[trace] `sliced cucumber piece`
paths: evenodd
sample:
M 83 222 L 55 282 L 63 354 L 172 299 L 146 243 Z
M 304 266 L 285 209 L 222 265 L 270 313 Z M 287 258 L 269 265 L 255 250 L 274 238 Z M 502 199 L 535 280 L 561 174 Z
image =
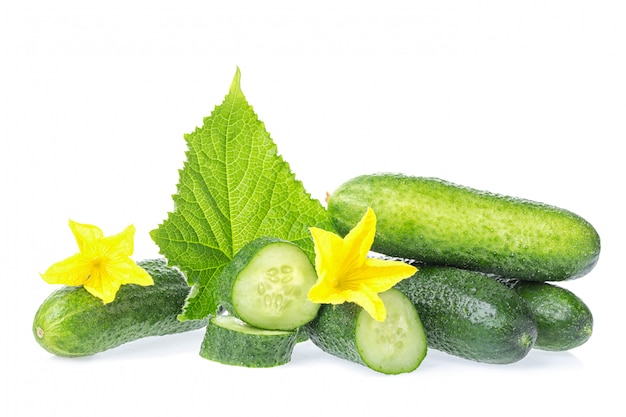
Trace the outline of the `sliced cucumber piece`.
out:
M 317 280 L 316 272 L 309 258 L 299 246 L 284 240 L 272 238 L 260 238 L 249 243 L 238 252 L 220 276 L 219 298 L 222 305 L 228 312 L 254 327 L 275 330 L 294 330 L 310 321 L 316 316 L 319 305 L 308 300 L 308 292 Z
M 296 342 L 296 332 L 259 329 L 248 325 L 237 318 L 229 315 L 211 317 L 201 346 L 200 357 L 225 364 L 257 368 L 271 367 L 285 364 L 289 362 Z
M 413 304 L 406 296 L 395 288 L 380 294 L 387 311 L 387 318 L 382 322 L 378 322 L 359 306 L 351 303 L 336 305 L 322 305 L 316 319 L 306 326 L 311 341 L 325 352 L 366 366 L 378 372 L 389 374 L 407 373 L 417 369 L 427 354 L 427 343 L 426 336 L 417 312 Z

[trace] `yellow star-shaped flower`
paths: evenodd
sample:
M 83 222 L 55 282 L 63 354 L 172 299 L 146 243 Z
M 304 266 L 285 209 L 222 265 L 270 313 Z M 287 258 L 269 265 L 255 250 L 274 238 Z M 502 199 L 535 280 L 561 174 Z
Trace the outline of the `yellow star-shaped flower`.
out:
M 344 302 L 352 302 L 362 306 L 375 320 L 384 321 L 386 316 L 386 310 L 383 302 L 378 294 L 389 289 L 402 280 L 411 276 L 417 271 L 415 267 L 399 261 L 371 258 L 367 257 L 374 239 L 376 230 L 376 216 L 372 209 L 368 208 L 367 212 L 355 227 L 343 238 L 333 233 L 314 227 L 310 228 L 314 243 L 316 257 L 315 261 L 318 280 L 310 290 L 308 296 L 309 300 L 316 303 L 335 304 L 340 304 Z
M 75 237 L 79 249 L 78 253 L 52 265 L 41 277 L 50 284 L 63 284 L 71 286 L 83 286 L 89 293 L 99 298 L 106 304 L 113 301 L 121 285 L 128 284 L 136 284 L 145 286 L 154 284 L 152 277 L 130 258 L 134 250 L 134 240 L 135 228 L 131 225 L 121 232 L 115 235 L 104 237 L 102 230 L 96 226 L 78 223 L 70 220 L 69 225 Z

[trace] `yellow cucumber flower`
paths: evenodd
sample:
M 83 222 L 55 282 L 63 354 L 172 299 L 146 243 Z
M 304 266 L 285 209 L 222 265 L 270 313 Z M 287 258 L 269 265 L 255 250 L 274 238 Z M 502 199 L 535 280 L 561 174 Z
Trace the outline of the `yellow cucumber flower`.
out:
M 368 208 L 367 212 L 355 227 L 343 238 L 331 232 L 314 227 L 310 229 L 314 242 L 315 256 L 315 264 L 318 277 L 317 281 L 310 290 L 308 296 L 309 300 L 316 303 L 335 304 L 340 304 L 344 302 L 352 302 L 361 306 L 377 321 L 384 321 L 386 317 L 386 310 L 383 302 L 378 294 L 389 289 L 402 280 L 411 276 L 416 272 L 417 268 L 400 261 L 371 258 L 367 257 L 375 237 L 376 225 L 376 216 L 372 209 Z
M 107 304 L 113 301 L 121 285 L 128 284 L 135 284 L 146 286 L 154 284 L 152 277 L 130 258 L 134 250 L 134 240 L 135 228 L 131 225 L 121 232 L 115 235 L 104 237 L 102 230 L 96 226 L 78 223 L 70 220 L 69 225 L 78 245 L 79 252 L 51 266 L 40 276 L 49 284 L 64 284 L 70 286 L 83 286 L 87 291 Z

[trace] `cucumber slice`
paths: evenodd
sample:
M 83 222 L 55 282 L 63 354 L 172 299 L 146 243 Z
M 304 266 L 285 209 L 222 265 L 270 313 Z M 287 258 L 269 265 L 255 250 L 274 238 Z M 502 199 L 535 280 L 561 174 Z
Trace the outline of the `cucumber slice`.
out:
M 237 318 L 229 315 L 211 317 L 209 321 L 201 347 L 200 356 L 206 359 L 230 365 L 258 368 L 272 367 L 289 363 L 296 341 L 296 332 L 259 329 L 248 325 Z
M 219 294 L 220 303 L 228 312 L 254 327 L 273 330 L 294 330 L 312 320 L 319 310 L 319 304 L 308 301 L 308 291 L 318 279 L 315 270 L 309 258 L 299 246 L 284 240 L 266 237 L 252 241 L 242 248 L 224 270 L 220 277 Z
M 415 308 L 408 298 L 396 290 L 390 290 L 380 295 L 387 308 L 387 316 L 384 322 L 378 322 L 365 312 L 359 314 L 356 329 L 356 342 L 357 348 L 364 362 L 371 368 L 387 373 L 407 372 L 416 369 L 425 356 L 427 347 L 426 336 Z
M 375 321 L 363 308 L 351 303 L 336 305 L 323 305 L 320 309 L 317 318 L 306 326 L 311 341 L 325 352 L 366 366 L 373 370 L 386 374 L 397 374 L 411 372 L 418 368 L 427 354 L 427 341 L 425 332 L 417 312 L 413 304 L 406 296 L 396 289 L 391 289 L 379 295 L 387 308 L 387 319 L 382 322 Z

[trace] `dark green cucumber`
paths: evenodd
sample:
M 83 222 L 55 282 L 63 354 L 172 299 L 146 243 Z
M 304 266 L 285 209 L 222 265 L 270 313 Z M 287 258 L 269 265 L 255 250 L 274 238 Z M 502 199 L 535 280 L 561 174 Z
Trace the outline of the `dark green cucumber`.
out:
M 537 326 L 531 310 L 524 300 L 510 289 L 483 273 L 442 266 L 430 266 L 420 265 L 418 271 L 413 276 L 398 283 L 395 288 L 403 292 L 415 305 L 423 324 L 428 340 L 429 347 L 460 357 L 480 362 L 498 364 L 514 363 L 524 358 L 533 346 L 538 334 Z
M 419 317 L 411 301 L 399 291 L 391 289 L 379 295 L 386 306 L 387 314 L 385 321 L 379 322 L 374 319 L 364 310 L 356 304 L 348 303 L 337 305 L 323 304 L 316 319 L 305 326 L 312 342 L 326 352 L 333 355 L 368 367 L 376 371 L 387 374 L 397 374 L 414 371 L 421 363 L 427 354 L 427 340 Z
M 90 294 L 82 287 L 63 287 L 53 292 L 43 303 L 35 314 L 32 330 L 36 340 L 44 349 L 58 356 L 75 357 L 92 355 L 141 338 L 179 333 L 201 328 L 207 324 L 205 320 L 178 321 L 177 317 L 183 306 L 190 289 L 184 276 L 179 270 L 167 266 L 164 258 L 137 262 L 153 277 L 154 286 L 141 286 L 130 284 L 122 286 L 113 302 L 106 304 Z
M 294 330 L 310 321 L 316 316 L 320 305 L 308 301 L 308 292 L 317 280 L 316 272 L 307 255 L 301 248 L 290 242 L 279 239 L 264 237 L 252 241 L 243 247 L 225 268 L 219 278 L 219 302 L 228 312 L 254 327 L 273 330 Z
M 506 280 L 505 283 L 524 299 L 531 309 L 537 323 L 538 335 L 534 347 L 538 349 L 552 351 L 563 351 L 575 348 L 587 342 L 592 335 L 593 323 L 593 316 L 588 306 L 579 297 L 569 290 L 556 285 L 546 283 L 526 282 L 514 280 Z
M 444 265 L 496 274 L 504 277 L 532 281 L 559 281 L 576 278 L 587 274 L 597 263 L 600 252 L 600 239 L 595 229 L 584 219 L 570 211 L 540 203 L 471 189 L 438 179 L 381 173 L 356 177 L 343 184 L 328 198 L 328 211 L 339 233 L 346 234 L 362 217 L 369 205 L 377 215 L 377 235 L 371 250 L 391 256 L 413 259 L 429 264 Z
M 289 363 L 296 341 L 296 331 L 266 330 L 250 326 L 232 315 L 221 315 L 210 318 L 201 347 L 200 354 L 203 358 L 229 365 L 233 365 L 258 368 L 272 367 Z

